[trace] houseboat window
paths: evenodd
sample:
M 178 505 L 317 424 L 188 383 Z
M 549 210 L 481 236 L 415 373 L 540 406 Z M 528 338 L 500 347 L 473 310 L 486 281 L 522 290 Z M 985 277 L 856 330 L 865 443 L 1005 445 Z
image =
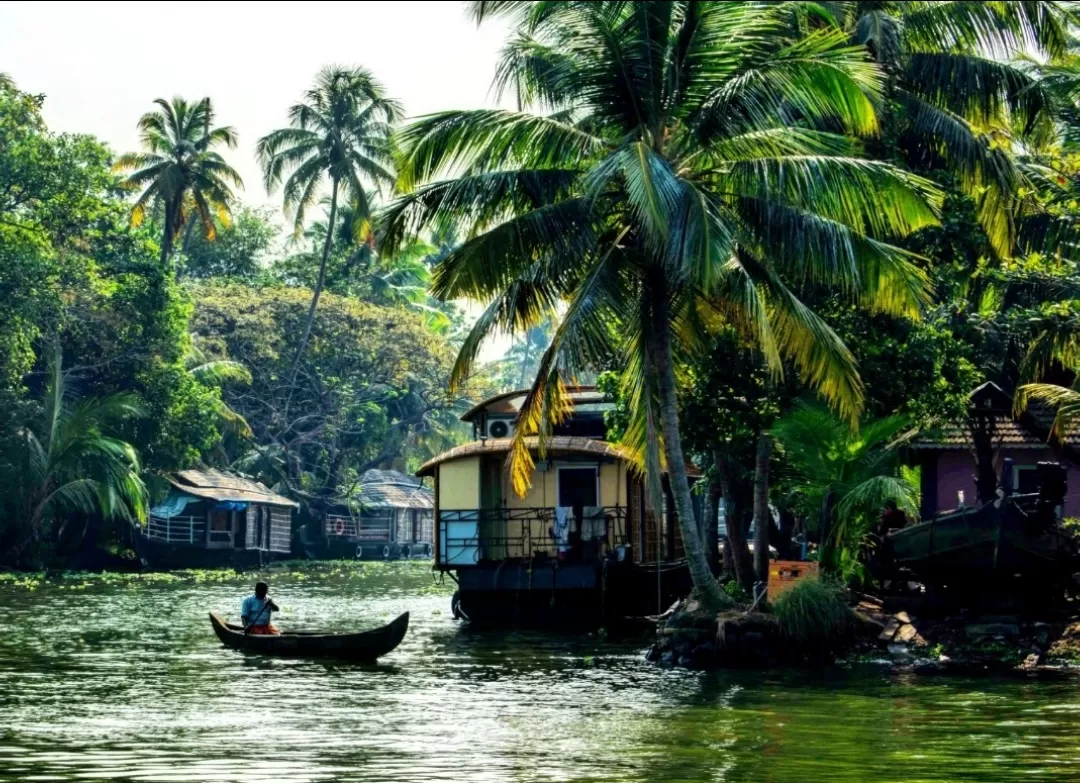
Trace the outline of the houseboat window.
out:
M 558 505 L 562 507 L 581 508 L 599 506 L 598 497 L 598 469 L 594 466 L 588 467 L 558 467 Z
M 211 527 L 212 531 L 230 532 L 231 528 L 230 512 L 224 511 L 213 511 L 211 519 Z

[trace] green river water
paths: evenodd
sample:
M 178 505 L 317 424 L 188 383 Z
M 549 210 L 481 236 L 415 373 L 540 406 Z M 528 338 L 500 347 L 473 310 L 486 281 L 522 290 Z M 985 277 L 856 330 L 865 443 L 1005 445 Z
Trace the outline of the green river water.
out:
M 374 565 L 270 574 L 272 594 L 282 606 L 281 627 L 345 630 L 383 623 L 403 610 L 412 612 L 411 630 L 402 645 L 375 667 L 269 659 L 222 649 L 205 618 L 209 609 L 235 616 L 252 578 L 79 577 L 27 586 L 0 581 L 0 780 L 249 781 L 770 781 L 776 783 L 1080 780 L 1080 681 L 924 679 L 871 665 L 820 672 L 704 673 L 660 669 L 643 661 L 643 642 L 610 642 L 598 636 L 472 631 L 455 622 L 449 614 L 450 583 L 436 587 L 426 564 Z

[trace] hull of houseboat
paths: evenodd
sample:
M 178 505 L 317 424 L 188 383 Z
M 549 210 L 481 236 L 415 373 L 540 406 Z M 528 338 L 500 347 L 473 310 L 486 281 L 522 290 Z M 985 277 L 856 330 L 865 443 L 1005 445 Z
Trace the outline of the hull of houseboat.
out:
M 660 614 L 677 599 L 686 595 L 692 585 L 686 564 L 668 564 L 662 569 L 650 568 L 632 563 L 609 562 L 605 564 L 563 563 L 553 560 L 546 563 L 491 563 L 457 571 L 455 577 L 459 586 L 451 604 L 454 615 L 474 625 L 489 626 L 536 625 L 559 626 L 596 626 L 625 619 Z
M 947 585 L 980 591 L 989 590 L 1019 581 L 1037 590 L 1049 583 L 1061 582 L 1068 578 L 1076 564 L 1076 552 L 1071 540 L 1049 520 L 1040 520 L 1033 514 L 1025 513 L 1012 503 L 1006 503 L 1001 509 L 991 504 L 979 509 L 968 509 L 939 517 L 890 534 L 888 541 L 893 565 L 911 572 L 926 582 L 937 585 Z
M 304 554 L 310 560 L 351 560 L 374 561 L 413 560 L 430 560 L 433 555 L 433 545 L 428 542 L 411 542 L 403 544 L 384 540 L 369 540 L 332 536 L 307 537 L 304 543 Z
M 158 571 L 193 569 L 215 569 L 230 568 L 238 570 L 254 569 L 289 556 L 263 550 L 211 549 L 187 544 L 169 543 L 149 538 L 139 533 L 135 533 L 133 545 L 137 555 L 144 569 Z

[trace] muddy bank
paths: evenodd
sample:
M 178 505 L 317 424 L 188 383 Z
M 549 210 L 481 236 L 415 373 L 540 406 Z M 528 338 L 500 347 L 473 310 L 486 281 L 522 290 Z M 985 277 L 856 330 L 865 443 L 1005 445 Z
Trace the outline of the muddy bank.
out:
M 977 613 L 963 610 L 943 611 L 909 610 L 866 596 L 851 599 L 851 621 L 841 633 L 833 634 L 826 643 L 807 645 L 786 635 L 776 615 L 751 606 L 710 613 L 696 600 L 679 601 L 657 620 L 655 639 L 646 657 L 659 665 L 697 669 L 798 667 L 857 661 L 885 662 L 899 670 L 912 670 L 927 674 L 1055 674 L 1080 673 L 1080 607 L 1069 606 L 1027 615 Z

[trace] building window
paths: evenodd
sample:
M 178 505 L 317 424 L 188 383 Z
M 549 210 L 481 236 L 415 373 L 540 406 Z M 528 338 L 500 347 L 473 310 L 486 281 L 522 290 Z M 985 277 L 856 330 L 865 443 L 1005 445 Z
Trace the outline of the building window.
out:
M 1025 465 L 1015 465 L 1013 471 L 1013 480 L 1014 490 L 1016 494 L 1036 494 L 1039 490 L 1039 478 L 1037 466 Z

